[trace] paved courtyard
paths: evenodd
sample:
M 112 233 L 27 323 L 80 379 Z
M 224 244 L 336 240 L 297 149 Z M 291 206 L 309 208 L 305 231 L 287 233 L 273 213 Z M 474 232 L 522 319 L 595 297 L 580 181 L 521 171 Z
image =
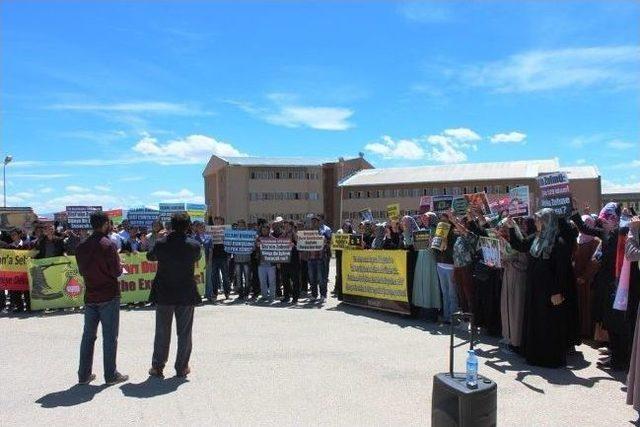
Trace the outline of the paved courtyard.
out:
M 100 338 L 93 367 L 99 379 L 90 386 L 75 386 L 82 316 L 78 311 L 0 318 L 0 359 L 4 368 L 0 388 L 0 418 L 2 425 L 121 425 L 133 422 L 150 425 L 430 425 L 432 375 L 448 369 L 448 329 L 419 320 L 340 304 L 332 298 L 322 307 L 312 304 L 262 306 L 227 303 L 197 307 L 194 328 L 194 349 L 191 364 L 193 372 L 186 381 L 169 376 L 165 380 L 149 379 L 146 374 L 150 362 L 154 325 L 154 311 L 147 309 L 122 310 L 118 362 L 119 370 L 131 376 L 129 383 L 109 387 L 103 386 Z M 500 425 L 571 426 L 627 425 L 637 418 L 631 407 L 626 406 L 623 377 L 596 368 L 599 351 L 582 345 L 569 370 L 531 369 L 521 359 L 498 350 L 497 341 L 485 339 L 479 347 L 480 373 L 498 382 L 498 421 Z M 458 350 L 457 367 L 463 369 L 464 350 Z M 173 340 L 171 358 L 176 348 Z

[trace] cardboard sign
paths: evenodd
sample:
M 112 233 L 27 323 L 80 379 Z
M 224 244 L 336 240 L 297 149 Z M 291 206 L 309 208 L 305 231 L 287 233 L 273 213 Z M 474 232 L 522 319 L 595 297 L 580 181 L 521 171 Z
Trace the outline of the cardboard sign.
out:
M 509 192 L 510 199 L 509 210 L 509 215 L 513 217 L 525 217 L 530 215 L 530 205 L 529 186 L 521 186 L 513 188 Z
M 570 215 L 572 208 L 571 194 L 569 186 L 569 180 L 566 172 L 557 172 L 547 175 L 539 176 L 537 180 L 541 195 L 540 204 L 540 208 L 551 208 L 560 216 L 566 216 Z
M 413 243 L 414 249 L 419 250 L 426 249 L 430 248 L 431 244 L 431 230 L 418 230 L 413 232 Z
M 500 239 L 480 236 L 478 242 L 478 248 L 481 250 L 483 258 L 483 263 L 491 267 L 501 268 L 501 262 Z
M 373 217 L 371 209 L 368 208 L 360 211 L 359 210 L 359 215 L 362 221 L 373 222 Z
M 278 263 L 289 263 L 291 258 L 291 252 L 293 244 L 289 238 L 273 238 L 271 239 L 265 239 L 260 241 L 259 243 L 261 259 L 265 262 Z
M 387 217 L 392 220 L 398 220 L 400 216 L 400 205 L 397 203 L 393 203 L 395 204 L 391 204 L 387 205 Z
M 159 211 L 151 209 L 143 208 L 138 209 L 134 209 L 127 212 L 127 220 L 132 227 L 147 228 L 145 229 L 150 230 L 154 221 L 156 221 L 159 217 Z
M 418 210 L 420 214 L 423 214 L 430 211 L 431 209 L 432 204 L 432 200 L 431 196 L 422 196 L 419 201 Z
M 297 247 L 298 251 L 304 252 L 315 251 L 321 251 L 324 246 L 324 237 L 318 231 L 312 230 L 302 230 L 297 232 Z
M 98 210 L 102 210 L 102 206 L 66 206 L 67 220 L 70 228 L 76 230 L 91 230 L 90 217 L 91 213 Z
M 180 212 L 186 212 L 185 205 L 184 203 L 160 203 L 159 206 L 160 213 L 159 216 L 160 220 L 164 222 L 169 222 L 173 213 Z
M 441 195 L 437 196 L 432 196 L 432 204 L 433 204 L 432 208 L 434 212 L 438 213 L 442 213 L 450 210 L 452 206 L 453 196 L 447 195 Z
M 478 192 L 480 193 L 465 194 L 464 196 L 467 200 L 472 208 L 477 211 L 482 213 L 484 215 L 491 213 L 487 196 L 485 192 Z
M 230 254 L 243 254 L 247 255 L 252 253 L 255 248 L 257 233 L 255 230 L 235 230 L 228 228 L 224 230 L 223 243 L 224 251 Z
M 457 196 L 453 198 L 452 203 L 452 208 L 454 212 L 455 215 L 459 216 L 463 216 L 467 214 L 468 206 L 469 208 L 469 203 L 466 198 L 467 197 L 461 196 Z
M 435 233 L 431 240 L 431 248 L 441 251 L 445 250 L 447 246 L 447 239 L 451 226 L 451 224 L 447 222 L 438 222 Z
M 213 244 L 223 244 L 224 238 L 225 230 L 231 228 L 231 225 L 206 225 L 205 228 L 205 234 L 211 238 Z

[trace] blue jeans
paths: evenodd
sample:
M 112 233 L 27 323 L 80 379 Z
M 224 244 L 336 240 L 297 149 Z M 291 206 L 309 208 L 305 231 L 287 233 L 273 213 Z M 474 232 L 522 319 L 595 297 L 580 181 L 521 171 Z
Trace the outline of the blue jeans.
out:
M 451 315 L 458 310 L 458 300 L 456 286 L 453 275 L 454 270 L 452 265 L 451 268 L 444 268 L 439 265 L 436 267 L 443 299 L 443 316 L 445 321 L 451 321 Z
M 261 290 L 261 297 L 268 299 L 275 299 L 276 277 L 276 266 L 269 264 L 260 264 L 258 268 L 259 278 Z
M 104 377 L 106 382 L 114 379 L 117 373 L 116 366 L 117 343 L 119 326 L 120 298 L 118 297 L 109 301 L 101 303 L 88 303 L 85 305 L 84 318 L 84 329 L 80 349 L 80 358 L 78 376 L 80 382 L 87 380 L 92 373 L 94 346 L 97 335 L 98 324 L 102 323 L 103 351 Z
M 221 279 L 222 275 L 222 284 L 224 293 L 226 294 L 230 293 L 229 268 L 229 261 L 227 257 L 221 258 L 216 258 L 212 258 L 211 269 L 213 289 L 213 296 L 217 296 L 220 289 Z
M 238 293 L 241 297 L 248 297 L 250 293 L 251 288 L 250 271 L 250 265 L 247 263 L 238 263 L 238 261 L 235 265 L 235 286 Z
M 318 286 L 320 289 L 320 296 L 325 299 L 327 295 L 327 282 L 324 281 L 323 273 L 324 267 L 324 259 L 311 259 L 307 261 L 309 281 L 311 288 L 312 295 L 315 299 L 318 295 Z
M 204 295 L 207 299 L 211 299 L 213 295 L 213 287 L 211 271 L 211 267 L 210 265 L 206 265 L 205 270 L 205 295 Z

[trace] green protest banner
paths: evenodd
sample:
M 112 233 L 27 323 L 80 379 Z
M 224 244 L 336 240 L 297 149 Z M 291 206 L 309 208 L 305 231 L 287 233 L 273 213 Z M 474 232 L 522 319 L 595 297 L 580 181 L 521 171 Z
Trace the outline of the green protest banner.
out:
M 75 257 L 63 256 L 41 259 L 30 259 L 28 271 L 32 310 L 78 307 L 84 305 L 85 284 L 78 271 Z M 120 254 L 121 261 L 126 272 L 119 279 L 122 304 L 148 301 L 152 284 L 157 268 L 157 262 L 146 261 L 146 253 Z M 204 256 L 195 265 L 195 279 L 200 295 L 204 295 L 205 277 L 205 263 Z

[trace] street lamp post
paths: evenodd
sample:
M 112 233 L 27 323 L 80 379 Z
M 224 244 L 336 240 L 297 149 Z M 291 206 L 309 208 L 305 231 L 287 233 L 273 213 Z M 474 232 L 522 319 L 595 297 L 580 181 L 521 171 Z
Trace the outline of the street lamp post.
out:
M 7 155 L 4 160 L 3 167 L 3 189 L 4 201 L 3 205 L 6 209 L 6 168 L 7 164 L 11 162 L 12 161 L 12 157 L 11 155 Z

